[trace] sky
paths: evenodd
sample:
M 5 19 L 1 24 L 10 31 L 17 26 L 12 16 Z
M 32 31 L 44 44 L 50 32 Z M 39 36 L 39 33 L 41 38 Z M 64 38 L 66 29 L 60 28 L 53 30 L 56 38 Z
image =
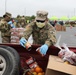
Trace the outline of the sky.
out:
M 60 17 L 65 16 L 69 17 L 69 18 L 76 15 L 76 0 L 0 0 L 0 16 L 3 16 L 5 12 L 10 12 L 14 18 L 15 17 L 18 15 L 19 15 L 23 16 L 21 15 L 29 16 L 36 15 L 36 12 L 39 10 L 44 10 L 48 12 L 48 16 L 49 18 L 53 16 L 56 16 L 60 18 Z

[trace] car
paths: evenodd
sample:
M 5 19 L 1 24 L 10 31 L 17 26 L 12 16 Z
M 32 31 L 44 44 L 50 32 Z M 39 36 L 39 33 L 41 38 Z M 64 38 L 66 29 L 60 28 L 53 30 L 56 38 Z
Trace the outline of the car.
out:
M 0 44 L 0 65 L 2 65 L 3 67 L 0 66 L 0 68 L 3 68 L 1 69 L 0 70 L 3 72 L 0 72 L 1 73 L 3 73 L 0 75 L 23 75 L 24 71 L 24 70 L 27 65 L 25 61 L 30 57 L 32 57 L 38 64 L 43 70 L 45 72 L 46 72 L 47 62 L 48 64 L 49 55 L 53 55 L 58 56 L 58 51 L 59 53 L 60 49 L 54 46 L 50 46 L 48 51 L 46 55 L 43 57 L 37 52 L 36 53 L 36 48 L 41 46 L 39 45 L 32 45 L 32 47 L 31 51 L 28 51 L 19 44 Z M 69 49 L 76 53 L 76 48 L 74 47 L 69 47 Z

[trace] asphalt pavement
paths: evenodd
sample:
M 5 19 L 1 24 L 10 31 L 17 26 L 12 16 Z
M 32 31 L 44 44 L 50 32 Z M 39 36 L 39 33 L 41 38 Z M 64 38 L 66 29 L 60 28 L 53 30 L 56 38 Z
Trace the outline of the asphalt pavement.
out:
M 61 34 L 61 39 L 59 45 L 60 43 L 60 47 L 63 43 L 66 43 L 68 47 L 76 47 L 76 27 L 71 27 L 73 28 L 67 27 L 66 26 L 66 31 L 57 31 L 56 35 L 57 39 L 58 39 Z

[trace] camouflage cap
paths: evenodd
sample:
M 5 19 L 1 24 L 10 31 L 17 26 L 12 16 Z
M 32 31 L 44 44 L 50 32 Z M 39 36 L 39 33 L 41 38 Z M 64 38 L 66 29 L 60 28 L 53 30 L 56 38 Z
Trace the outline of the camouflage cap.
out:
M 3 15 L 6 16 L 7 16 L 11 18 L 12 15 L 9 13 L 7 12 Z
M 45 20 L 47 18 L 48 12 L 46 11 L 37 11 L 36 21 L 37 20 Z

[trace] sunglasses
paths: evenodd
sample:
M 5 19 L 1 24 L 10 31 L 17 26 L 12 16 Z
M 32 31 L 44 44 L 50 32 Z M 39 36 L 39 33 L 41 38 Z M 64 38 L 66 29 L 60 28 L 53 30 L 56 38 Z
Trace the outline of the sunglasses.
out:
M 46 20 L 40 21 L 42 20 L 36 20 L 36 22 L 39 22 L 44 23 L 45 21 Z

